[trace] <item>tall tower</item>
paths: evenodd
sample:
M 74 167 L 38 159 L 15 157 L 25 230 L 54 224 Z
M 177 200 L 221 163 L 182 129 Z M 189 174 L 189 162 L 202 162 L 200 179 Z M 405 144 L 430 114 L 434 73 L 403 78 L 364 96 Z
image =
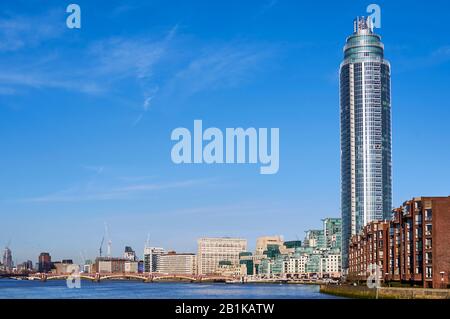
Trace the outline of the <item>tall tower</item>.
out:
M 11 249 L 10 251 L 9 247 L 5 247 L 3 257 L 3 264 L 7 271 L 11 271 L 13 267 L 13 263 Z
M 340 67 L 340 110 L 341 132 L 341 203 L 342 225 L 342 251 L 344 272 L 348 267 L 348 244 L 351 236 L 356 234 L 368 223 L 373 220 L 381 220 L 389 218 L 392 206 L 391 117 L 390 76 L 390 63 L 384 59 L 384 46 L 381 42 L 381 37 L 373 32 L 372 18 L 357 17 L 354 22 L 354 33 L 347 38 L 344 50 L 344 59 Z

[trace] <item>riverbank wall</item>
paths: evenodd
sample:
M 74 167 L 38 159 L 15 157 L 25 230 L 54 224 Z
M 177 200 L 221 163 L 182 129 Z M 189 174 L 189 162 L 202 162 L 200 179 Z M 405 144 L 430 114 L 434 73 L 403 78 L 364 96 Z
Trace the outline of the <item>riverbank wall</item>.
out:
M 380 299 L 450 299 L 450 289 L 438 289 L 416 288 L 402 288 L 382 287 L 378 289 L 378 295 L 376 289 L 371 289 L 365 286 L 335 285 L 320 285 L 320 292 L 333 295 L 351 298 L 374 299 L 378 297 Z

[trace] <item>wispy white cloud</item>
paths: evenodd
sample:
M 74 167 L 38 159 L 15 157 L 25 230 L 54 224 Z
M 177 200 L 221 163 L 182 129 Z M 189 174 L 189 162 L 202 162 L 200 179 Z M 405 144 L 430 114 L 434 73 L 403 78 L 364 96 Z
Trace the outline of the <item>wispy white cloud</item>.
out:
M 414 70 L 419 69 L 424 69 L 437 66 L 441 64 L 446 63 L 450 60 L 450 45 L 443 45 L 424 54 L 415 56 L 411 56 L 409 47 L 405 46 L 401 47 L 401 45 L 398 50 L 398 57 L 396 70 L 401 73 L 402 72 Z
M 176 25 L 160 36 L 137 35 L 133 37 L 117 37 L 95 40 L 83 48 L 66 46 L 62 46 L 51 51 L 45 50 L 23 56 L 20 61 L 14 57 L 0 62 L 0 95 L 20 94 L 32 89 L 58 89 L 103 97 L 129 105 L 139 112 L 131 126 L 137 126 L 149 110 L 177 98 L 183 99 L 203 91 L 235 87 L 247 82 L 263 69 L 262 64 L 273 53 L 270 47 L 254 43 L 235 42 L 208 44 L 198 42 L 194 38 L 178 34 L 180 28 Z M 39 23 L 36 38 L 27 35 L 33 28 L 34 22 L 26 17 L 16 18 L 12 21 L 3 20 L 3 24 L 7 26 L 0 38 L 6 39 L 15 50 L 25 49 L 28 43 L 38 44 L 44 39 L 58 36 L 61 30 L 48 27 L 49 23 Z M 77 65 L 73 65 L 73 58 L 77 58 Z M 21 34 L 26 39 L 21 42 Z
M 133 39 L 114 38 L 95 43 L 89 50 L 89 54 L 95 59 L 96 66 L 93 70 L 95 75 L 99 76 L 106 75 L 114 75 L 117 79 L 126 78 L 132 76 L 140 79 L 150 77 L 152 68 L 163 55 L 164 51 L 164 45 L 160 42 L 155 42 L 139 38 Z
M 253 216 L 258 216 L 276 214 L 281 210 L 287 210 L 281 205 L 271 202 L 267 202 L 261 201 L 257 203 L 248 201 L 242 201 L 238 203 L 220 203 L 195 207 L 172 209 L 174 210 L 158 210 L 145 212 L 146 215 L 157 215 L 190 216 L 194 217 L 205 216 L 216 218 L 221 217 L 227 218 L 234 217 L 241 217 L 244 215 L 248 217 Z
M 441 60 L 443 59 L 445 60 L 450 59 L 450 45 L 446 45 L 437 49 L 432 53 L 432 57 L 437 60 Z
M 146 93 L 144 93 L 145 98 L 143 103 L 142 112 L 141 112 L 133 123 L 133 126 L 136 126 L 143 118 L 145 114 L 149 109 L 151 106 L 151 102 L 154 98 L 159 89 L 158 87 L 153 87 Z
M 56 71 L 45 71 L 45 68 L 38 68 L 31 66 L 26 73 L 19 70 L 11 70 L 8 66 L 4 66 L 2 71 L 0 74 L 0 84 L 10 86 L 9 91 L 4 92 L 0 91 L 0 94 L 6 94 L 19 93 L 24 89 L 30 88 L 35 89 L 62 89 L 70 91 L 75 91 L 87 94 L 98 94 L 104 91 L 100 84 L 93 81 L 79 79 L 73 78 L 69 80 L 66 74 Z
M 31 46 L 36 46 L 45 41 L 59 36 L 63 33 L 64 27 L 63 21 L 60 14 L 58 15 L 56 11 L 51 11 L 44 14 L 36 16 L 27 16 L 17 15 L 0 18 L 0 52 L 5 52 L 16 51 Z
M 103 187 L 95 186 L 89 183 L 81 187 L 74 187 L 61 191 L 41 196 L 22 199 L 21 202 L 42 203 L 67 202 L 103 201 L 104 200 L 126 200 L 139 198 L 141 196 L 148 196 L 149 192 L 171 189 L 186 188 L 203 185 L 209 181 L 205 179 L 195 179 L 193 180 L 188 180 L 171 182 L 157 183 L 145 183 L 111 187 Z
M 222 46 L 218 48 L 208 48 L 206 53 L 202 54 L 193 60 L 182 70 L 176 74 L 171 84 L 187 91 L 186 93 L 193 94 L 204 90 L 231 87 L 236 86 L 249 79 L 259 67 L 261 62 L 267 57 L 268 53 L 260 48 L 250 46 L 230 45 L 228 46 Z

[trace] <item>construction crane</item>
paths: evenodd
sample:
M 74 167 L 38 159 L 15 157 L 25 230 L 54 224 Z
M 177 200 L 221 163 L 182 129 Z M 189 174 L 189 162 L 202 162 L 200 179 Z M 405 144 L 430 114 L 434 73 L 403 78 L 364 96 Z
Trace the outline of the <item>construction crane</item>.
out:
M 147 238 L 145 245 L 145 248 L 150 247 L 149 245 L 150 241 L 150 233 L 148 233 Z
M 80 256 L 83 263 L 84 266 L 86 264 L 86 260 L 83 253 L 80 251 Z

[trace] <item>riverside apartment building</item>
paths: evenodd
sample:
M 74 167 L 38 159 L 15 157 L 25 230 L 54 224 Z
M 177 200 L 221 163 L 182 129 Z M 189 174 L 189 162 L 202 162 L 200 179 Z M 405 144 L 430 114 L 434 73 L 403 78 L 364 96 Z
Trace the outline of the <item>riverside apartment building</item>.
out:
M 349 279 L 365 280 L 376 264 L 381 272 L 382 279 L 386 282 L 395 282 L 428 288 L 448 288 L 450 283 L 450 197 L 420 197 L 404 202 L 402 206 L 393 210 L 392 219 L 388 221 L 373 221 L 364 227 L 360 234 L 353 236 L 349 248 Z

